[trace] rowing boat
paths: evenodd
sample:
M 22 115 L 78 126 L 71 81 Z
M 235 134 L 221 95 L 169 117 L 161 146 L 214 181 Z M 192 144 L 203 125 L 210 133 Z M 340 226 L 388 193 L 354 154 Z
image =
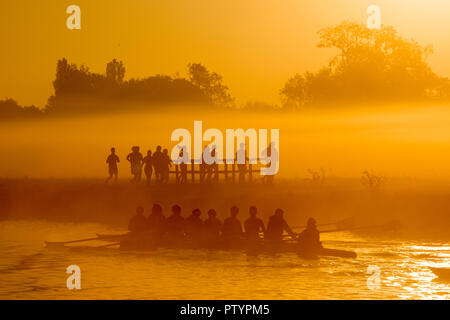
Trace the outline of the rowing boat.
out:
M 289 253 L 295 253 L 305 258 L 311 259 L 315 259 L 321 256 L 325 257 L 357 258 L 357 254 L 353 251 L 327 248 L 320 248 L 314 252 L 305 252 L 299 247 L 298 242 L 285 240 L 278 242 L 273 242 L 262 240 L 252 240 L 254 241 L 240 239 L 233 241 L 225 241 L 221 239 L 214 241 L 198 242 L 187 239 L 180 241 L 146 241 L 146 239 L 131 239 L 124 237 L 118 244 L 121 250 L 128 251 L 141 251 L 156 250 L 160 248 L 179 250 L 183 250 L 236 251 L 244 251 L 250 255 L 266 254 Z
M 357 258 L 357 254 L 352 251 L 327 248 L 320 248 L 313 253 L 306 253 L 299 247 L 298 242 L 290 240 L 284 240 L 275 242 L 263 240 L 247 240 L 239 238 L 227 241 L 220 239 L 205 241 L 194 241 L 191 239 L 179 239 L 175 241 L 172 239 L 154 240 L 146 236 L 137 236 L 129 233 L 113 235 L 111 234 L 97 234 L 97 238 L 92 238 L 63 242 L 45 242 L 48 247 L 63 246 L 69 244 L 95 240 L 107 242 L 110 243 L 96 248 L 101 248 L 119 246 L 121 251 L 154 251 L 160 249 L 186 250 L 231 251 L 244 251 L 250 255 L 266 254 L 289 253 L 294 253 L 308 259 L 315 259 L 321 256 L 326 257 Z

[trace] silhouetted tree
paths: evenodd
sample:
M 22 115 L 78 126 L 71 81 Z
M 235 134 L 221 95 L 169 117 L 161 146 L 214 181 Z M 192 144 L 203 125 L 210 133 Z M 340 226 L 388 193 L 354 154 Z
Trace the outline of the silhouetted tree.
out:
M 234 106 L 234 100 L 231 96 L 228 91 L 228 87 L 222 83 L 223 77 L 214 72 L 209 72 L 206 67 L 198 63 L 188 64 L 189 74 L 189 78 L 192 84 L 200 88 L 212 102 L 218 105 L 227 106 Z
M 126 69 L 125 68 L 122 61 L 120 61 L 120 62 L 115 59 L 112 60 L 112 61 L 107 64 L 106 71 L 106 78 L 111 81 L 115 83 L 122 83 L 124 78 Z
M 178 77 L 174 78 L 164 75 L 158 75 L 142 79 L 131 79 L 124 82 L 125 68 L 122 61 L 113 60 L 107 64 L 105 75 L 90 72 L 88 68 L 84 66 L 78 67 L 74 64 L 70 64 L 64 57 L 57 64 L 56 78 L 54 84 L 55 94 L 49 98 L 46 110 L 51 114 L 68 113 L 102 112 L 119 110 L 125 106 L 119 102 L 130 103 L 134 102 L 151 107 L 161 106 L 165 104 L 187 104 L 203 106 L 207 104 L 226 105 L 232 100 L 227 91 L 227 87 L 222 84 L 220 76 L 215 73 L 209 73 L 205 68 L 208 78 L 206 82 L 194 82 Z M 194 72 L 195 76 L 200 74 Z
M 410 100 L 445 96 L 445 89 L 438 90 L 447 79 L 440 78 L 434 74 L 426 62 L 426 58 L 432 53 L 432 48 L 428 46 L 424 47 L 412 40 L 406 40 L 399 35 L 393 27 L 384 26 L 380 29 L 368 29 L 365 25 L 349 22 L 344 22 L 339 25 L 326 28 L 319 31 L 320 40 L 318 44 L 318 48 L 333 48 L 338 50 L 338 54 L 332 58 L 328 66 L 315 73 L 298 74 L 288 80 L 280 92 L 286 107 L 297 108 L 317 103 L 337 102 L 351 100 L 365 102 L 385 100 L 406 99 Z
M 23 107 L 18 104 L 15 100 L 11 99 L 0 100 L 0 121 L 6 120 L 25 119 L 33 119 L 38 118 L 43 116 L 43 112 L 35 106 L 27 106 Z

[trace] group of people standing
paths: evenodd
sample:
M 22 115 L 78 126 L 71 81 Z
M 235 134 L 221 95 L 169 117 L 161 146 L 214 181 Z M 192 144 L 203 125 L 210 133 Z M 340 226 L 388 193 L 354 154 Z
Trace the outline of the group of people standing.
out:
M 302 233 L 298 234 L 294 233 L 284 218 L 284 213 L 282 209 L 276 209 L 275 213 L 270 217 L 266 227 L 264 223 L 257 215 L 257 209 L 254 205 L 249 208 L 249 216 L 242 226 L 241 222 L 238 218 L 239 208 L 235 206 L 231 207 L 230 212 L 230 216 L 222 222 L 217 217 L 217 212 L 213 209 L 208 210 L 206 220 L 201 219 L 202 213 L 200 209 L 194 209 L 188 217 L 184 218 L 181 214 L 182 210 L 179 205 L 172 206 L 170 216 L 166 218 L 160 205 L 154 204 L 148 217 L 144 217 L 144 208 L 140 206 L 137 209 L 136 215 L 131 218 L 129 225 L 130 233 L 138 238 L 144 237 L 157 242 L 163 239 L 167 239 L 171 242 L 177 242 L 182 243 L 187 240 L 191 240 L 195 243 L 204 244 L 211 244 L 220 241 L 225 243 L 239 242 L 243 240 L 267 240 L 273 243 L 278 243 L 282 242 L 285 232 L 294 240 L 298 240 L 301 246 L 310 250 L 316 250 L 321 247 L 319 232 L 316 227 L 316 221 L 312 218 L 308 219 L 308 223 L 306 228 Z
M 139 146 L 132 146 L 132 152 L 127 155 L 126 159 L 130 162 L 132 178 L 130 182 L 139 183 L 142 178 L 142 171 L 144 171 L 147 183 L 150 185 L 153 173 L 155 173 L 155 181 L 158 183 L 164 183 L 169 181 L 169 173 L 172 162 L 168 153 L 168 149 L 164 149 L 160 146 L 157 146 L 156 151 L 152 153 L 152 151 L 148 149 L 146 156 L 143 156 Z M 106 181 L 107 182 L 114 178 L 114 181 L 117 181 L 118 175 L 118 164 L 120 160 L 116 153 L 115 148 L 111 148 L 111 153 L 107 158 L 106 163 L 108 164 L 109 176 Z
M 139 183 L 142 179 L 142 171 L 144 171 L 147 184 L 151 183 L 153 172 L 155 173 L 155 183 L 168 183 L 170 170 L 173 163 L 167 150 L 158 145 L 155 152 L 148 150 L 145 156 L 141 154 L 139 146 L 132 146 L 132 152 L 127 155 L 126 159 L 130 162 L 131 168 L 131 173 L 133 177 L 130 181 L 133 183 Z M 199 165 L 199 169 L 200 183 L 217 183 L 219 179 L 219 165 L 210 159 L 215 159 L 216 155 L 215 147 L 206 146 L 202 156 L 202 161 Z M 188 178 L 188 165 L 191 161 L 187 152 L 183 146 L 180 150 L 178 159 L 174 161 L 179 165 L 179 171 L 177 175 L 177 183 L 187 183 Z M 120 160 L 116 153 L 116 149 L 111 147 L 111 153 L 106 159 L 109 175 L 105 182 L 108 182 L 112 179 L 116 182 L 118 178 L 118 164 Z M 236 153 L 235 160 L 242 159 L 242 163 L 237 164 L 239 179 L 239 183 L 244 183 L 246 174 L 248 173 L 247 165 L 248 159 L 245 149 L 245 145 L 241 144 L 240 148 Z M 269 183 L 273 182 L 273 176 L 264 176 L 263 182 Z

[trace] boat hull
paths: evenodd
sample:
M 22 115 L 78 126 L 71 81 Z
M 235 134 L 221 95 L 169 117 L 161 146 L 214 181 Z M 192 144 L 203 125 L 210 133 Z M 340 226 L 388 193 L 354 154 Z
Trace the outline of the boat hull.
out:
M 190 241 L 177 242 L 157 241 L 153 241 L 146 239 L 132 239 L 134 240 L 124 239 L 120 245 L 120 249 L 124 251 L 154 251 L 160 248 L 179 250 L 206 250 L 243 251 L 251 255 L 285 253 L 295 253 L 305 258 L 312 259 L 316 259 L 321 256 L 326 257 L 356 258 L 357 254 L 351 251 L 327 248 L 320 248 L 312 252 L 304 252 L 296 242 L 288 242 L 286 241 L 273 243 L 262 240 L 256 241 L 249 241 L 245 240 L 224 242 L 225 241 L 210 241 L 205 243 Z

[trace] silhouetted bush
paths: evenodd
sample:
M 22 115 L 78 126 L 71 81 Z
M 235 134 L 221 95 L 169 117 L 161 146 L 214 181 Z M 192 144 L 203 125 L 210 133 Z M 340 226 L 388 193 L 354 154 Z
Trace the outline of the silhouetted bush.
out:
M 0 100 L 0 120 L 13 120 L 27 118 L 41 118 L 44 114 L 42 111 L 34 106 L 27 106 L 23 107 L 18 104 L 15 100 L 11 99 Z

